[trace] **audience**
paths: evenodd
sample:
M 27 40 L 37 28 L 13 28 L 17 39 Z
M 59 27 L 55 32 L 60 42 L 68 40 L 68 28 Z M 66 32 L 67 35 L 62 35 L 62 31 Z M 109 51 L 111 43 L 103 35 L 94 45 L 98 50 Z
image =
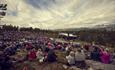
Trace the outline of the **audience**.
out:
M 74 45 L 69 43 L 65 43 L 59 42 L 52 40 L 49 38 L 43 35 L 39 34 L 32 32 L 34 33 L 28 32 L 22 32 L 18 31 L 20 32 L 10 31 L 12 32 L 8 31 L 10 32 L 3 32 L 4 36 L 3 42 L 0 38 L 1 42 L 0 40 L 0 70 L 10 70 L 12 66 L 12 62 L 13 62 L 10 58 L 11 56 L 15 56 L 19 50 L 23 50 L 27 52 L 27 55 L 24 55 L 24 59 L 22 59 L 19 57 L 21 57 L 20 54 L 18 58 L 19 58 L 22 60 L 26 61 L 28 60 L 32 61 L 37 59 L 37 61 L 41 63 L 46 62 L 51 62 L 49 63 L 56 62 L 57 60 L 57 56 L 55 52 L 55 50 L 60 50 L 60 52 L 63 52 L 67 54 L 65 58 L 66 59 L 68 63 L 67 65 L 71 66 L 75 65 L 80 68 L 82 68 L 82 69 L 86 67 L 86 65 L 85 61 L 87 56 L 92 60 L 97 61 L 99 61 L 103 63 L 108 64 L 110 63 L 110 60 L 111 54 L 110 54 L 108 49 L 104 48 L 100 48 L 100 46 L 90 45 L 92 44 L 85 44 L 82 48 L 81 46 L 83 45 L 79 44 L 78 44 L 74 46 Z M 17 60 L 19 59 L 14 58 L 15 61 L 20 62 Z M 115 58 L 115 57 L 114 53 L 112 56 L 114 56 L 111 58 Z M 19 53 L 23 52 L 24 51 L 20 51 Z

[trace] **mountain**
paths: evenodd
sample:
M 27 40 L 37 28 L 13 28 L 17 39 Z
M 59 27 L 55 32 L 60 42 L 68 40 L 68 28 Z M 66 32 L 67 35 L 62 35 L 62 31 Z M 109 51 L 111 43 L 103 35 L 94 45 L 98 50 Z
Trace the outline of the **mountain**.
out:
M 103 25 L 105 24 L 101 25 L 98 25 L 94 27 L 90 28 L 84 28 L 86 27 L 78 28 L 74 28 L 62 29 L 58 29 L 55 31 L 75 31 L 88 30 L 99 30 L 103 31 L 104 30 L 111 31 L 115 31 L 115 24 Z

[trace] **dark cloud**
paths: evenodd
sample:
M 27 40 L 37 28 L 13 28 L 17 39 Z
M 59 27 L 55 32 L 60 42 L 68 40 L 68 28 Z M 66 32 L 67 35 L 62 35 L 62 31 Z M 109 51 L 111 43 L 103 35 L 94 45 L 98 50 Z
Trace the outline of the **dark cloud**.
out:
M 34 7 L 40 9 L 46 9 L 50 7 L 52 7 L 52 5 L 56 3 L 56 0 L 26 0 L 26 3 L 29 4 Z

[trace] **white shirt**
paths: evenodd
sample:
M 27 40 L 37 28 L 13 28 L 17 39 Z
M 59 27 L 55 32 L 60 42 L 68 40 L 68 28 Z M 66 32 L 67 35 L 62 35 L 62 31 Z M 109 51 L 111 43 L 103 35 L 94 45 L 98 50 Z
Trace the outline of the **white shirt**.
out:
M 75 55 L 75 60 L 78 61 L 84 61 L 85 59 L 85 54 L 76 52 Z
M 67 59 L 69 64 L 75 64 L 75 57 L 68 55 L 70 56 L 66 56 L 66 60 Z

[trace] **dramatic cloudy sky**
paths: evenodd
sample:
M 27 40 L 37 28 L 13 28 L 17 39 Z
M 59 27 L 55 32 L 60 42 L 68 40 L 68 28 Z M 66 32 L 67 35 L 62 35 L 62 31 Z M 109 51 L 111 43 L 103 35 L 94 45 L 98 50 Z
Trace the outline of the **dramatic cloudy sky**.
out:
M 17 25 L 23 27 L 23 26 L 30 27 L 36 27 L 46 29 L 56 29 L 71 28 L 88 27 L 95 27 L 96 25 L 111 24 L 115 24 L 115 0 L 6 0 L 8 5 L 7 16 L 5 16 L 2 20 L 3 23 L 0 23 L 1 24 L 8 24 Z

